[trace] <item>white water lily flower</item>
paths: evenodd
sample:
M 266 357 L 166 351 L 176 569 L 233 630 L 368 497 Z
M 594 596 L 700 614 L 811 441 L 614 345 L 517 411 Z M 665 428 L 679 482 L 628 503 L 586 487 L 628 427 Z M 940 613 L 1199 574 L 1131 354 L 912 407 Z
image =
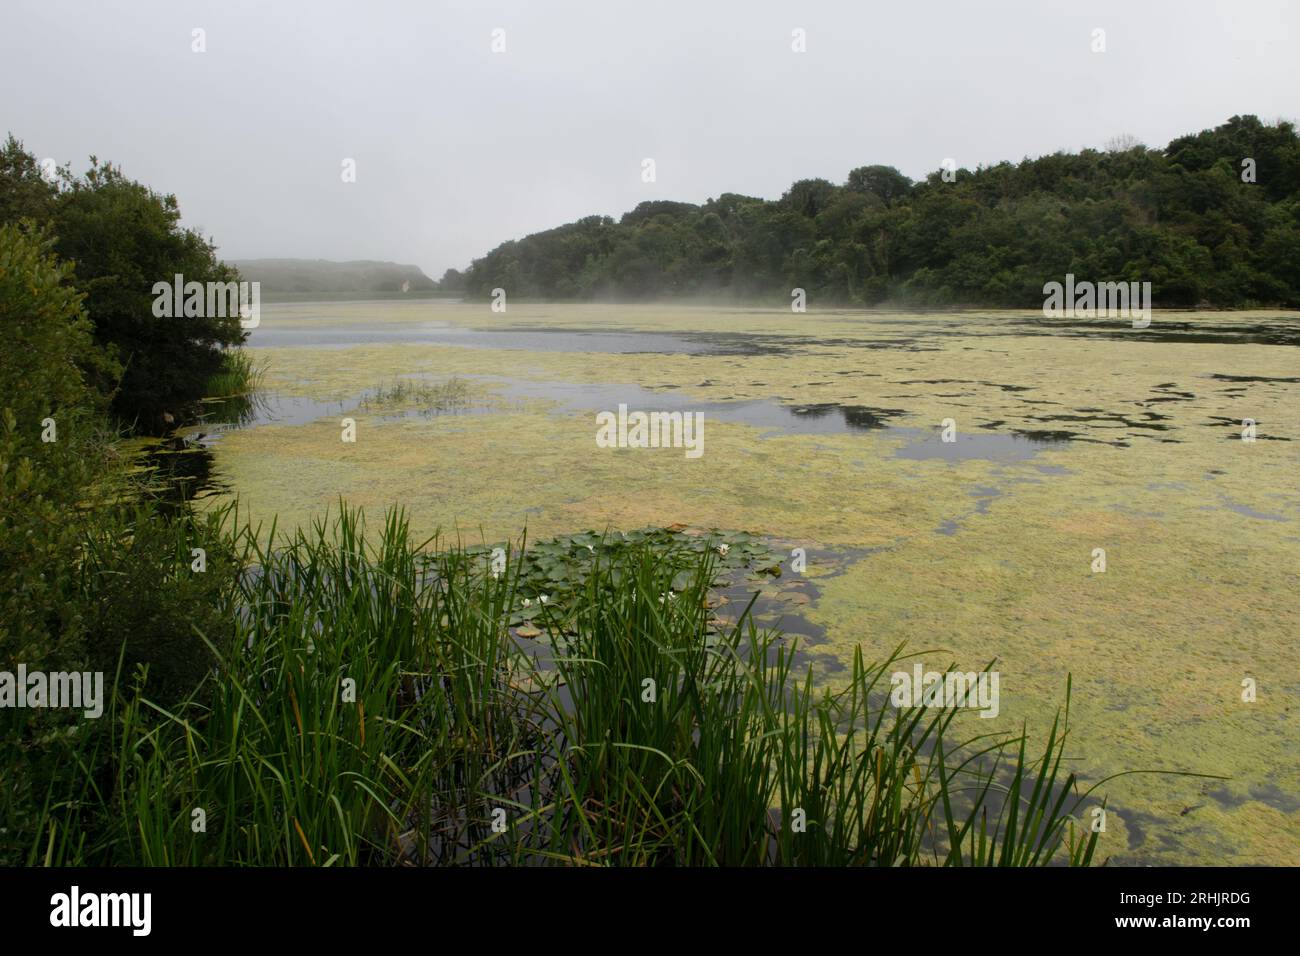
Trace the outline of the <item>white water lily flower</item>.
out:
M 522 601 L 522 606 L 527 607 L 531 606 L 531 600 L 525 597 Z
M 729 545 L 725 543 L 717 545 L 717 550 L 719 554 L 724 556 L 728 553 L 729 549 Z
M 549 598 L 548 595 L 543 594 L 539 598 L 540 603 L 544 605 L 548 603 Z

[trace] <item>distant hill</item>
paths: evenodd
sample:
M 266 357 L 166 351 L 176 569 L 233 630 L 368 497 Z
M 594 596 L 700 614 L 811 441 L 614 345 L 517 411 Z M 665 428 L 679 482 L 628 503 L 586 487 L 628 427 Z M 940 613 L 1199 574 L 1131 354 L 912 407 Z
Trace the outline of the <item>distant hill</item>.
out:
M 260 281 L 262 298 L 269 301 L 318 297 L 342 298 L 393 297 L 404 295 L 425 295 L 437 292 L 439 285 L 416 266 L 384 261 L 350 261 L 344 262 L 302 259 L 249 259 L 227 261 L 237 268 L 245 281 Z

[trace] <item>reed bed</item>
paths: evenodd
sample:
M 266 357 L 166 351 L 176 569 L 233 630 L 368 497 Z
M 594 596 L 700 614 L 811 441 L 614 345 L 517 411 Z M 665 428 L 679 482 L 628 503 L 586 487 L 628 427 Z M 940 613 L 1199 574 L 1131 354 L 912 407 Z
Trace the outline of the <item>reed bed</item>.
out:
M 75 771 L 53 779 L 23 850 L 28 863 L 172 865 L 1034 865 L 1091 863 L 1097 840 L 1074 817 L 1086 795 L 1060 767 L 1066 735 L 1064 719 L 1034 760 L 1023 738 L 960 738 L 954 708 L 890 706 L 887 689 L 898 655 L 871 665 L 858 653 L 846 682 L 826 690 L 795 670 L 796 647 L 753 625 L 747 609 L 734 626 L 710 630 L 707 603 L 719 572 L 711 552 L 633 543 L 607 549 L 593 542 L 581 581 L 561 603 L 529 593 L 525 542 L 509 550 L 503 567 L 486 548 L 413 539 L 400 511 L 368 534 L 362 514 L 346 509 L 289 537 L 239 530 L 232 510 L 175 541 L 186 561 L 197 534 L 223 554 L 222 625 L 195 635 L 211 655 L 209 668 L 193 690 L 174 702 L 155 698 L 146 665 L 119 665 L 105 716 L 62 742 L 43 744 Z M 534 610 L 524 639 L 515 625 L 523 602 Z

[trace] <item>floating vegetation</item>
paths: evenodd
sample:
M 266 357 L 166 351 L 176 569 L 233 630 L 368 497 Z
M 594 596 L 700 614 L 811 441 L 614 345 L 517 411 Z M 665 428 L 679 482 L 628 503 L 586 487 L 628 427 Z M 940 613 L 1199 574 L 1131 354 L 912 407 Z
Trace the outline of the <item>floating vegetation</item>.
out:
M 602 533 L 591 531 L 561 536 L 529 546 L 517 557 L 517 588 L 521 596 L 509 619 L 511 625 L 534 621 L 545 612 L 563 628 L 568 620 L 562 615 L 573 612 L 580 596 L 587 596 L 589 582 L 594 570 L 606 564 L 620 565 L 625 555 L 635 552 L 651 552 L 666 567 L 674 568 L 670 589 L 657 596 L 661 602 L 673 600 L 690 586 L 695 570 L 706 557 L 719 576 L 745 570 L 754 579 L 761 575 L 780 576 L 781 570 L 779 556 L 757 536 L 746 532 L 703 531 L 679 525 L 667 528 L 653 528 L 623 532 L 613 530 Z M 485 555 L 490 567 L 494 554 L 503 560 L 507 545 L 472 546 L 465 549 L 469 555 Z M 621 586 L 623 572 L 615 567 L 606 582 L 615 587 Z
M 252 514 L 285 527 L 310 527 L 340 496 L 373 510 L 403 501 L 419 534 L 458 530 L 476 540 L 501 541 L 525 527 L 536 542 L 587 528 L 736 528 L 808 548 L 810 584 L 831 551 L 858 554 L 835 578 L 819 578 L 785 623 L 817 638 L 817 680 L 830 689 L 843 685 L 857 650 L 880 660 L 902 642 L 938 646 L 965 663 L 998 659 L 1008 689 L 998 729 L 1047 728 L 1068 672 L 1076 674 L 1074 768 L 1094 780 L 1128 767 L 1201 767 L 1232 774 L 1232 792 L 1300 791 L 1296 735 L 1286 693 L 1264 694 L 1248 707 L 1238 701 L 1243 674 L 1268 674 L 1271 687 L 1300 687 L 1294 637 L 1300 630 L 1297 456 L 1295 353 L 1286 347 L 1086 335 L 1046 337 L 1020 324 L 1024 313 L 840 314 L 650 306 L 512 306 L 508 318 L 475 306 L 393 304 L 312 306 L 315 324 L 386 321 L 415 330 L 433 318 L 484 328 L 608 332 L 758 336 L 765 348 L 723 356 L 533 351 L 408 344 L 264 349 L 270 385 L 288 395 L 354 397 L 386 376 L 465 380 L 514 402 L 485 416 L 390 420 L 379 410 L 357 444 L 340 447 L 337 417 L 230 432 L 219 445 L 217 464 Z M 1115 781 L 1107 847 L 1117 862 L 1300 864 L 1300 817 L 1256 800 L 1178 813 L 1205 800 L 1194 782 L 1129 776 Z M 708 451 L 696 462 L 593 447 L 595 401 L 618 402 L 623 383 L 638 384 L 638 407 L 705 408 Z M 803 433 L 766 414 L 776 405 L 830 408 L 820 419 L 802 415 Z M 848 429 L 840 415 L 852 407 L 891 412 L 884 428 Z M 1210 315 L 1216 325 L 1250 334 L 1261 313 Z M 522 599 L 565 593 L 544 568 Z M 922 352 L 850 346 L 904 341 L 942 347 Z M 733 601 L 709 610 L 713 617 L 735 616 L 745 597 L 725 591 Z M 1092 548 L 1107 547 L 1109 573 L 1089 572 Z M 1002 489 L 983 509 L 972 507 L 975 488 Z M 955 419 L 957 442 L 940 442 L 940 422 Z M 1238 441 L 1247 416 L 1257 423 L 1257 442 Z M 1037 420 L 1055 411 L 1079 417 L 1062 423 Z M 253 339 L 280 319 L 271 309 Z M 526 394 L 500 383 L 535 382 Z M 527 625 L 550 638 L 535 613 Z M 708 409 L 736 405 L 730 419 Z

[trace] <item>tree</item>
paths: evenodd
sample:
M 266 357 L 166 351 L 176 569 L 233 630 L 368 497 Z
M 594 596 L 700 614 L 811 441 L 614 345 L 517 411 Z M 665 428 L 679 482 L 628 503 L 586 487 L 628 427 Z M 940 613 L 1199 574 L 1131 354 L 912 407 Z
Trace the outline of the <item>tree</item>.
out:
M 874 165 L 855 168 L 849 173 L 846 183 L 846 188 L 851 191 L 875 196 L 887 204 L 906 197 L 913 187 L 913 181 L 891 166 Z
M 35 156 L 25 151 L 21 143 L 10 134 L 0 152 L 0 223 L 11 223 L 23 218 L 29 218 L 39 222 L 47 222 L 52 215 L 57 194 L 56 186 L 44 176 Z
M 1137 137 L 1128 133 L 1120 133 L 1108 140 L 1105 145 L 1107 152 L 1114 153 L 1120 153 L 1127 152 L 1144 146 Z
M 705 289 L 772 301 L 797 286 L 815 291 L 818 303 L 875 304 L 890 300 L 1005 307 L 1041 307 L 1043 284 L 1070 271 L 1093 282 L 1152 281 L 1157 304 L 1300 305 L 1300 280 L 1294 250 L 1300 247 L 1300 138 L 1290 122 L 1267 123 L 1242 115 L 1217 128 L 1174 140 L 1165 150 L 1148 149 L 1129 137 L 1111 141 L 1106 151 L 1088 149 L 959 171 L 950 183 L 937 172 L 916 184 L 893 167 L 877 165 L 854 168 L 841 188 L 823 179 L 799 180 L 776 202 L 726 192 L 700 207 L 678 202 L 644 201 L 619 221 L 587 226 L 595 217 L 505 243 L 471 264 L 464 278 L 469 295 L 484 295 L 495 286 L 542 297 L 679 295 Z M 1244 159 L 1255 161 L 1258 180 L 1243 179 Z
M 815 217 L 830 204 L 839 188 L 825 179 L 806 179 L 794 182 L 781 199 L 781 204 L 796 212 L 808 217 Z
M 52 230 L 55 253 L 73 265 L 71 280 L 84 297 L 98 350 L 93 361 L 86 357 L 83 369 L 96 392 L 113 395 L 111 410 L 127 425 L 155 434 L 165 429 L 168 418 L 179 420 L 205 393 L 208 380 L 221 366 L 224 348 L 246 340 L 238 315 L 185 317 L 160 318 L 153 315 L 155 282 L 173 283 L 175 275 L 200 283 L 238 281 L 238 272 L 217 260 L 214 246 L 195 231 L 180 227 L 180 211 L 174 196 L 163 196 L 125 177 L 118 168 L 92 159 L 89 171 L 79 179 L 63 168 L 53 183 L 42 176 L 38 161 L 11 134 L 0 151 L 0 224 L 29 219 Z
M 207 380 L 221 367 L 223 347 L 239 344 L 247 338 L 237 315 L 188 317 L 158 317 L 154 315 L 154 283 L 172 283 L 176 274 L 196 283 L 239 281 L 238 272 L 217 259 L 214 246 L 195 231 L 180 227 L 180 211 L 174 195 L 160 195 L 93 157 L 85 177 L 71 180 L 58 194 L 53 213 L 57 253 L 74 263 L 76 284 L 84 294 L 99 345 L 121 362 L 124 370 L 113 401 L 113 410 L 125 423 L 149 432 L 163 431 L 167 416 L 178 419 L 205 394 Z

